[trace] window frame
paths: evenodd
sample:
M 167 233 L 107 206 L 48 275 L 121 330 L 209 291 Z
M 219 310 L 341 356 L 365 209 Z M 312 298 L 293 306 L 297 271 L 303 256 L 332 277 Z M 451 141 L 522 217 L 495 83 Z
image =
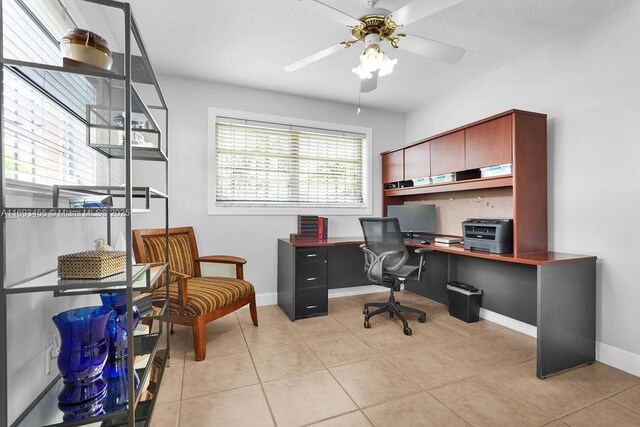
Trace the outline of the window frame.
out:
M 224 109 L 209 107 L 208 112 L 207 167 L 207 195 L 208 215 L 348 215 L 371 215 L 373 210 L 372 186 L 373 134 L 372 128 L 341 124 L 316 121 L 298 118 Z M 216 124 L 218 117 L 279 124 L 290 126 L 314 128 L 337 132 L 359 133 L 366 136 L 367 141 L 363 156 L 364 165 L 363 188 L 364 203 L 362 207 L 308 206 L 233 206 L 216 204 Z

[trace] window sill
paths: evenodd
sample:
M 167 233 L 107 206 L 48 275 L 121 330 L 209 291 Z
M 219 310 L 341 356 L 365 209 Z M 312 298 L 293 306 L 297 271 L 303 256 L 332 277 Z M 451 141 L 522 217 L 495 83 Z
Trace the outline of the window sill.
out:
M 372 206 L 357 208 L 359 207 L 346 207 L 342 208 L 338 207 L 308 206 L 293 206 L 289 207 L 279 206 L 257 206 L 253 205 L 249 206 L 220 206 L 210 205 L 208 208 L 208 215 L 232 215 L 261 216 L 270 215 L 275 216 L 308 215 L 333 216 L 363 216 L 372 215 Z

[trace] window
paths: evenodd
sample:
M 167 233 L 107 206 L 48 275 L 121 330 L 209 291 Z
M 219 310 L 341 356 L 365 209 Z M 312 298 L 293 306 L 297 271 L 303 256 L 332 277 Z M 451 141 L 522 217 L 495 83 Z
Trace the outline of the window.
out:
M 46 73 L 48 86 L 55 90 L 55 96 L 70 107 L 69 111 L 31 85 L 29 81 L 43 78 L 44 74 L 36 70 L 20 71 L 5 67 L 4 78 L 4 155 L 5 177 L 23 182 L 48 185 L 60 184 L 91 185 L 96 184 L 96 152 L 86 145 L 86 126 L 77 116 L 84 112 L 86 104 L 95 103 L 96 89 L 87 79 L 79 75 Z M 64 34 L 68 25 L 64 19 L 64 14 L 57 3 L 49 0 L 3 0 L 3 21 L 4 53 L 6 57 L 34 62 L 58 65 L 61 59 L 57 42 Z
M 214 203 L 217 208 L 225 207 L 316 208 L 349 209 L 368 209 L 368 188 L 367 181 L 370 132 L 365 129 L 355 133 L 353 128 L 335 131 L 336 125 L 320 124 L 328 127 L 298 125 L 300 121 L 281 118 L 277 121 L 241 118 L 236 115 L 217 115 L 210 125 L 214 127 L 214 147 L 213 178 L 215 182 Z M 286 122 L 299 122 L 294 124 L 282 124 Z

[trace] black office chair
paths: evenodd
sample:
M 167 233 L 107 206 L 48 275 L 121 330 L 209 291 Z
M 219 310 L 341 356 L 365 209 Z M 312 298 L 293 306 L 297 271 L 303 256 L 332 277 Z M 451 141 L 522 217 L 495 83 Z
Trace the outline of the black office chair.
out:
M 372 218 L 368 217 L 359 219 L 364 234 L 365 244 L 360 246 L 363 250 L 365 258 L 365 270 L 371 283 L 384 286 L 390 289 L 389 301 L 385 303 L 364 303 L 363 314 L 365 315 L 364 328 L 370 328 L 370 318 L 379 314 L 388 313 L 390 317 L 396 316 L 403 322 L 403 331 L 405 335 L 411 335 L 412 331 L 401 312 L 409 312 L 419 314 L 418 321 L 423 324 L 426 320 L 426 312 L 402 305 L 395 300 L 394 292 L 399 291 L 404 287 L 405 280 L 417 272 L 420 281 L 425 260 L 425 253 L 433 251 L 423 247 L 414 250 L 421 255 L 419 266 L 405 264 L 409 259 L 409 253 L 405 245 L 397 218 Z M 377 307 L 375 311 L 369 313 L 369 307 Z

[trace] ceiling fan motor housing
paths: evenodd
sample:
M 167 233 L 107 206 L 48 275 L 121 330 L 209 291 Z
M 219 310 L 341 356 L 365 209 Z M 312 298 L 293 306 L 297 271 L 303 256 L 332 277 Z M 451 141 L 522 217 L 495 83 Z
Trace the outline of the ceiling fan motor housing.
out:
M 397 47 L 396 43 L 401 35 L 392 35 L 399 26 L 393 21 L 390 10 L 380 8 L 373 8 L 365 11 L 363 15 L 359 19 L 362 23 L 351 27 L 351 32 L 354 39 L 364 42 L 367 47 L 372 43 L 367 42 L 373 35 L 377 36 L 376 45 L 382 40 L 387 40 L 391 43 L 393 47 Z

